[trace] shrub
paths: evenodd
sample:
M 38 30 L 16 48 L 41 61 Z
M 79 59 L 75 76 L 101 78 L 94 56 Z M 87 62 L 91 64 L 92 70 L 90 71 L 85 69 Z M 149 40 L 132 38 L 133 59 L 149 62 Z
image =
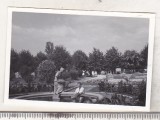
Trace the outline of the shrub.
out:
M 78 77 L 78 71 L 74 69 L 70 70 L 70 75 L 72 80 L 76 80 Z
M 78 70 L 78 77 L 82 77 L 82 72 L 83 74 L 82 70 Z
M 131 91 L 133 91 L 133 87 L 130 83 L 127 87 L 126 85 L 126 93 L 130 94 L 134 93 Z
M 55 74 L 55 70 L 56 68 L 54 62 L 49 60 L 45 60 L 43 61 L 39 64 L 39 65 L 37 69 L 37 77 L 39 80 L 40 81 L 47 83 L 52 83 L 54 80 Z
M 139 96 L 138 97 L 140 102 L 142 106 L 145 106 L 146 98 L 146 82 L 144 80 L 140 83 L 139 88 Z
M 121 80 L 118 84 L 118 91 L 119 93 L 123 93 L 123 82 Z
M 62 73 L 62 77 L 65 81 L 66 80 L 70 78 L 71 78 L 70 72 L 66 71 Z
M 99 84 L 98 82 L 99 88 L 100 91 L 105 91 L 105 84 L 102 80 Z
M 15 73 L 12 71 L 10 71 L 10 80 L 14 79 L 15 77 Z

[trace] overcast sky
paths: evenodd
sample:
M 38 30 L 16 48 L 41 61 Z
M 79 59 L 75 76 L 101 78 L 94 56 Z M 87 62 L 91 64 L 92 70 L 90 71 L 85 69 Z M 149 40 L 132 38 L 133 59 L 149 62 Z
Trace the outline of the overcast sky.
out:
M 49 41 L 54 43 L 54 45 L 63 45 L 72 55 L 75 50 L 82 50 L 87 54 L 93 50 L 93 47 L 97 48 L 104 52 L 109 49 L 113 46 L 119 49 L 120 52 L 124 52 L 126 50 L 135 50 L 139 52 L 148 43 L 149 25 L 149 20 L 142 18 L 135 18 L 113 17 L 92 16 L 72 15 L 64 15 L 40 13 L 28 13 L 14 12 L 12 22 L 12 48 L 16 49 L 18 52 L 24 49 L 30 51 L 34 56 L 40 51 L 45 52 L 45 44 Z

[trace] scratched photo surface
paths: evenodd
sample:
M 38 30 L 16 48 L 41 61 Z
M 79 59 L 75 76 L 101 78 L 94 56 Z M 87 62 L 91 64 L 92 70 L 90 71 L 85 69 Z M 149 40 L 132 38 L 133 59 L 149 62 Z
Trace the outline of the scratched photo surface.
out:
M 9 99 L 17 99 L 37 101 L 62 102 L 82 103 L 91 104 L 121 105 L 126 106 L 145 106 L 146 102 L 147 65 L 148 55 L 149 25 L 149 19 L 147 18 L 126 17 L 114 16 L 79 15 L 71 14 L 46 13 L 24 12 L 13 12 L 12 15 L 11 42 L 9 89 Z

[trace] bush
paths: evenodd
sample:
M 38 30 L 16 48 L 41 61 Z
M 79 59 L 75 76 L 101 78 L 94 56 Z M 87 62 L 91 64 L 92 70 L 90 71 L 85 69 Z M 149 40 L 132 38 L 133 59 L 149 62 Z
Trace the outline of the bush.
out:
M 123 93 L 123 82 L 121 80 L 118 84 L 118 91 L 119 93 Z
M 72 80 L 76 80 L 77 79 L 79 75 L 78 76 L 78 71 L 73 69 L 74 70 L 70 70 L 70 75 Z
M 139 94 L 138 98 L 141 104 L 141 105 L 145 106 L 146 98 L 146 82 L 144 80 L 140 83 L 139 88 Z
M 99 88 L 100 91 L 105 91 L 105 84 L 102 80 L 99 84 L 98 82 Z
M 56 68 L 54 62 L 53 62 L 49 60 L 45 60 L 41 62 L 38 67 L 37 70 L 38 74 L 37 72 L 37 78 L 40 79 L 38 80 L 43 82 L 46 83 L 52 83 L 54 80 Z
M 12 71 L 10 71 L 10 80 L 14 79 L 15 77 L 15 73 Z
M 83 74 L 82 70 L 78 70 L 78 77 L 82 77 L 82 72 Z
M 70 78 L 71 78 L 70 72 L 66 71 L 62 73 L 62 77 L 65 81 L 66 80 Z

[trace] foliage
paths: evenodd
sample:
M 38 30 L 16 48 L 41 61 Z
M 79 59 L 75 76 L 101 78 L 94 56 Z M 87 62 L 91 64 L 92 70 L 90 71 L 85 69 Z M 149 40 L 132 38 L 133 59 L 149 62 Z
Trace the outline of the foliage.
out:
M 78 77 L 82 77 L 82 72 L 83 74 L 82 70 L 78 70 Z
M 126 93 L 127 90 L 126 83 L 125 83 L 122 81 L 121 80 L 118 84 L 118 92 L 121 93 Z
M 135 71 L 137 70 L 135 69 L 140 69 L 141 67 L 140 61 L 142 61 L 142 59 L 139 54 L 139 52 L 138 54 L 135 50 L 129 51 L 131 50 L 126 50 L 123 55 L 122 57 L 123 61 L 123 68 L 128 69 Z
M 62 78 L 65 80 L 67 80 L 71 78 L 70 72 L 68 71 L 64 71 L 62 74 Z
M 34 71 L 34 58 L 29 51 L 24 50 L 22 51 L 21 51 L 19 55 L 20 59 L 19 61 L 20 67 L 19 71 L 22 77 L 24 77 L 24 78 L 29 75 Z
M 86 70 L 87 68 L 87 64 L 88 58 L 86 54 L 82 51 L 81 50 L 77 50 L 76 53 L 75 51 L 72 57 L 72 59 L 73 65 L 77 68 L 75 69 L 82 70 Z
M 144 80 L 140 83 L 139 88 L 139 94 L 138 98 L 141 105 L 144 106 L 145 106 L 146 96 L 146 82 Z
M 122 68 L 122 71 L 124 68 L 126 72 L 128 71 L 132 73 L 136 71 L 143 72 L 147 65 L 148 49 L 148 45 L 145 46 L 140 53 L 137 52 L 133 50 L 126 50 L 123 55 L 114 47 L 113 47 L 107 51 L 103 56 L 103 53 L 98 49 L 94 48 L 92 52 L 91 52 L 88 57 L 83 51 L 79 50 L 78 50 L 71 56 L 67 50 L 62 46 L 56 46 L 54 47 L 52 42 L 48 42 L 47 41 L 45 50 L 46 54 L 39 52 L 34 58 L 29 51 L 25 50 L 23 50 L 19 53 L 17 53 L 13 48 L 11 51 L 11 59 L 10 78 L 14 78 L 14 74 L 15 72 L 19 72 L 20 73 L 22 77 L 28 76 L 30 74 L 35 71 L 38 66 L 42 61 L 47 59 L 53 61 L 56 67 L 57 71 L 61 66 L 66 68 L 69 72 L 73 65 L 77 71 L 78 69 L 79 76 L 80 78 L 82 74 L 82 70 L 87 71 L 92 75 L 92 71 L 97 71 L 98 74 L 100 74 L 102 70 L 106 70 L 104 71 L 109 72 L 115 73 L 115 69 L 118 67 Z
M 102 80 L 99 84 L 98 82 L 99 88 L 100 91 L 105 91 L 105 84 Z
M 97 71 L 97 72 L 99 75 L 102 69 L 103 71 L 104 65 L 104 57 L 102 52 L 98 49 L 94 48 L 92 52 L 92 53 L 89 54 L 88 66 L 88 70 L 89 70 L 91 74 L 91 71 Z
M 15 76 L 14 73 L 18 71 L 20 66 L 19 63 L 19 55 L 13 48 L 11 51 L 11 58 L 10 63 L 11 61 L 10 72 L 10 77 L 11 81 Z
M 120 81 L 118 84 L 118 85 L 112 83 L 101 81 L 98 83 L 99 89 L 100 91 L 107 92 L 113 92 L 125 94 L 128 94 L 133 95 L 131 94 L 135 93 L 133 94 L 138 96 L 140 92 L 139 93 L 140 89 L 139 87 L 137 88 L 138 92 L 136 93 L 133 92 L 135 88 L 133 84 L 127 84 L 126 82 Z
M 32 67 L 31 66 L 23 65 L 22 68 L 21 66 L 19 70 L 21 75 L 24 79 L 29 76 L 32 72 Z
M 123 93 L 123 82 L 121 80 L 118 84 L 118 92 Z
M 54 61 L 55 65 L 57 70 L 61 67 L 69 68 L 71 65 L 72 60 L 71 56 L 68 51 L 67 51 L 65 47 L 61 46 L 55 46 L 55 48 L 52 42 L 47 42 L 46 45 L 45 51 L 47 54 L 48 61 L 49 60 Z
M 92 71 L 97 71 L 99 75 L 102 71 L 115 73 L 115 69 L 118 67 L 133 72 L 139 71 L 138 72 L 142 71 L 147 68 L 148 49 L 148 45 L 147 45 L 143 48 L 141 52 L 138 52 L 134 50 L 127 50 L 122 54 L 114 47 L 110 48 L 112 49 L 107 50 L 105 54 L 98 49 L 94 48 L 92 52 L 87 56 L 82 50 L 78 50 L 71 56 L 69 52 L 67 51 L 65 47 L 61 46 L 54 46 L 52 42 L 48 42 L 47 41 L 45 50 L 46 54 L 41 52 L 40 52 L 36 54 L 38 55 L 34 56 L 27 50 L 23 50 L 19 52 L 16 52 L 13 48 L 11 51 L 11 58 L 10 75 L 10 79 L 14 81 L 15 79 L 15 72 L 19 72 L 22 77 L 22 79 L 26 82 L 27 86 L 28 87 L 21 87 L 27 89 L 28 92 L 31 88 L 37 89 L 32 86 L 33 81 L 37 80 L 38 81 L 39 79 L 40 84 L 38 89 L 47 89 L 47 86 L 42 86 L 45 84 L 49 85 L 53 82 L 54 78 L 56 69 L 57 70 L 61 67 L 65 67 L 65 71 L 62 76 L 63 76 L 65 80 L 71 79 L 74 80 L 78 79 L 78 77 L 82 77 L 82 73 L 83 69 L 87 74 L 89 72 L 91 76 Z M 141 83 L 138 88 L 133 87 L 133 85 L 129 84 L 129 85 L 122 82 L 121 81 L 118 85 L 114 85 L 105 82 L 104 84 L 99 84 L 102 91 L 113 92 L 123 93 L 130 94 L 139 94 L 139 100 L 142 101 L 141 104 L 144 104 L 146 88 L 146 83 L 144 82 Z M 35 73 L 37 72 L 36 78 L 35 78 L 30 74 L 34 72 Z M 114 80 L 116 78 L 124 79 L 118 76 L 114 76 Z M 135 90 L 133 89 L 138 89 L 138 92 L 134 92 Z M 136 76 L 132 75 L 131 77 L 133 78 Z M 19 91 L 20 91 L 19 88 L 15 88 Z M 142 78 L 141 76 L 138 77 Z
M 74 69 L 71 69 L 70 71 L 70 75 L 72 80 L 77 80 L 77 79 L 79 75 L 78 76 L 78 71 Z
M 46 83 L 53 83 L 55 75 L 56 68 L 54 62 L 49 60 L 46 60 L 42 61 L 39 65 L 37 69 L 38 75 L 37 76 L 39 80 L 40 81 Z
M 13 80 L 15 78 L 15 74 L 11 69 L 10 71 L 10 80 Z
M 121 53 L 118 51 L 119 50 L 114 47 L 113 47 L 107 51 L 104 57 L 105 57 L 105 65 L 106 71 L 112 71 L 110 72 L 115 73 L 115 69 L 118 67 L 120 67 L 121 57 Z
M 44 53 L 40 52 L 38 53 L 37 53 L 36 57 L 38 61 L 42 61 L 47 59 L 47 57 Z
M 29 75 L 28 74 L 25 78 L 25 80 L 28 84 L 28 91 L 31 92 L 31 88 L 30 90 L 31 86 L 31 82 L 33 82 L 33 76 Z
M 71 57 L 68 51 L 62 46 L 55 46 L 54 52 L 52 56 L 52 59 L 54 62 L 57 70 L 58 69 L 61 67 L 66 67 L 70 65 L 71 63 Z
M 20 57 L 19 59 L 19 55 L 13 48 L 11 51 L 11 66 L 10 70 L 13 72 L 17 72 L 20 66 L 19 63 Z
M 147 68 L 148 54 L 148 45 L 146 45 L 141 52 L 140 55 L 142 59 L 141 64 L 144 70 L 144 67 L 146 69 Z
M 27 83 L 28 85 L 29 87 L 29 85 L 32 81 L 33 79 L 30 78 L 31 73 L 34 71 L 34 58 L 29 51 L 23 50 L 19 53 L 17 53 L 13 48 L 11 51 L 11 64 L 10 75 L 10 79 L 13 80 L 14 80 L 15 76 L 15 72 L 19 72 L 20 74 L 24 79 Z
M 34 65 L 36 69 L 38 65 L 43 61 L 47 59 L 47 57 L 44 53 L 40 52 L 38 53 L 37 54 L 34 58 L 34 62 L 35 64 Z

